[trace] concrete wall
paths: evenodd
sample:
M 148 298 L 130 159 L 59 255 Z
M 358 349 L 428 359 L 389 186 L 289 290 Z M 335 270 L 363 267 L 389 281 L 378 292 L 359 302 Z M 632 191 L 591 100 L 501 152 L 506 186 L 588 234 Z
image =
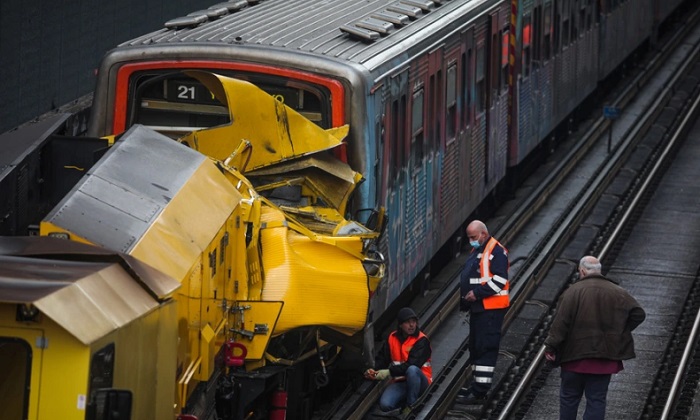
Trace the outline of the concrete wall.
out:
M 220 2 L 216 0 L 0 0 L 0 116 L 0 134 L 48 111 L 72 101 L 94 90 L 95 72 L 101 58 L 105 52 L 124 41 L 161 28 L 166 21 Z

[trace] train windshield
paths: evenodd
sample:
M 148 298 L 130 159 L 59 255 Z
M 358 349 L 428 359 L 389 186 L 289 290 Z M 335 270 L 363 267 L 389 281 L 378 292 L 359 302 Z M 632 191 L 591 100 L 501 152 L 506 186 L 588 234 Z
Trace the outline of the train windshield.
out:
M 174 138 L 181 136 L 197 129 L 213 127 L 230 123 L 227 105 L 218 101 L 210 91 L 197 80 L 180 71 L 171 71 L 143 70 L 132 75 L 129 88 L 130 96 L 127 127 L 136 124 L 143 124 Z M 251 82 L 286 105 L 292 108 L 322 128 L 331 128 L 330 94 L 327 88 L 310 83 L 277 76 L 222 69 L 212 70 L 218 74 Z

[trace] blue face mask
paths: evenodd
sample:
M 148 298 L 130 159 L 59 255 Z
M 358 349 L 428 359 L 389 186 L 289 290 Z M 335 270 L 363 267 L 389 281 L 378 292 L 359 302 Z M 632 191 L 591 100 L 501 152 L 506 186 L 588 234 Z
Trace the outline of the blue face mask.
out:
M 480 247 L 480 244 L 478 240 L 473 240 L 475 241 L 470 241 L 470 245 L 474 248 L 476 249 Z

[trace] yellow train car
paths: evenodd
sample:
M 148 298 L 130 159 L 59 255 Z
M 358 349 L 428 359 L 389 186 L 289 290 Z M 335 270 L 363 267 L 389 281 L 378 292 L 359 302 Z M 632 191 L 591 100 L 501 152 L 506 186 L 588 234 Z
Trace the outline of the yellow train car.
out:
M 171 348 L 177 354 L 171 388 L 176 413 L 205 420 L 216 408 L 220 418 L 262 418 L 268 415 L 271 391 L 309 393 L 289 381 L 291 370 L 300 369 L 312 390 L 327 383 L 327 365 L 347 346 L 355 346 L 366 325 L 369 297 L 384 276 L 384 261 L 374 245 L 381 233 L 344 217 L 345 205 L 361 176 L 327 151 L 340 145 L 347 127 L 326 132 L 250 84 L 202 72 L 193 72 L 230 114 L 230 124 L 186 136 L 180 143 L 139 124 L 126 131 L 40 224 L 40 234 L 92 244 L 133 256 L 177 280 L 175 325 L 179 341 Z M 218 140 L 217 156 L 207 157 L 197 149 Z M 236 97 L 257 104 L 254 108 L 231 105 Z M 268 124 L 278 129 L 266 129 L 261 137 L 255 130 Z M 269 118 L 279 118 L 284 124 L 270 124 Z
M 173 418 L 172 388 L 159 385 L 174 382 L 177 338 L 176 307 L 172 295 L 180 284 L 170 277 L 133 258 L 92 246 L 51 238 L 29 237 L 0 237 L 0 373 L 0 396 L 1 418 L 9 420 L 72 420 L 116 418 L 161 419 Z M 119 417 L 108 417 L 104 411 L 121 413 Z

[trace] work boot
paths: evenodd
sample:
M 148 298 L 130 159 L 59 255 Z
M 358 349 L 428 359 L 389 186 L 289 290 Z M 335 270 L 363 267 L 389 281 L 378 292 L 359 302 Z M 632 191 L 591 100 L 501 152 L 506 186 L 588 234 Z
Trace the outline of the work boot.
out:
M 456 396 L 455 402 L 459 404 L 468 405 L 482 405 L 487 401 L 486 394 L 476 394 L 470 390 L 466 395 L 462 394 Z
M 379 417 L 384 417 L 395 418 L 401 414 L 402 409 L 401 408 L 398 408 L 387 411 L 384 411 L 380 409 L 377 409 L 371 413 L 373 415 Z
M 400 415 L 396 417 L 401 420 L 409 418 L 410 413 L 411 414 L 412 408 L 413 407 L 407 406 L 402 409 Z

